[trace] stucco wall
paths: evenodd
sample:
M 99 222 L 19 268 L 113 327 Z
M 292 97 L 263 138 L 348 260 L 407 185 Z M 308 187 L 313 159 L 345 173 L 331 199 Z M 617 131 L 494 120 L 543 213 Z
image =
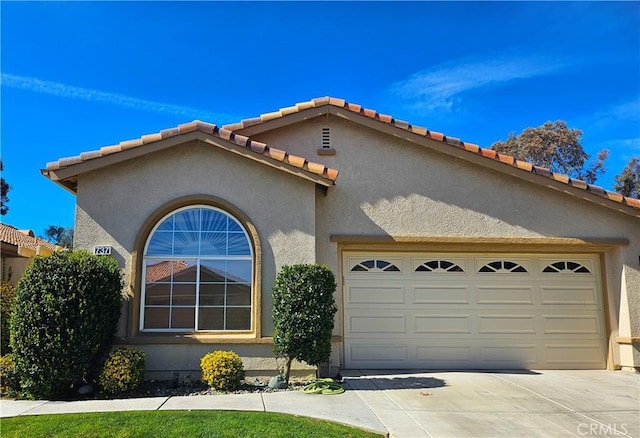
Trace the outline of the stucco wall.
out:
M 313 183 L 216 147 L 197 143 L 189 143 L 81 175 L 78 182 L 75 238 L 74 247 L 92 249 L 94 245 L 111 245 L 113 255 L 124 269 L 129 294 L 139 294 L 135 287 L 131 288 L 132 260 L 136 239 L 151 214 L 169 201 L 190 195 L 205 194 L 225 200 L 245 214 L 257 230 L 262 248 L 261 284 L 262 288 L 261 308 L 268 310 L 261 312 L 262 336 L 271 336 L 273 329 L 271 314 L 271 290 L 276 273 L 283 264 L 315 262 L 315 188 Z M 182 355 L 180 348 L 193 349 L 187 357 L 194 358 L 195 346 L 180 347 L 172 345 L 164 347 L 167 355 Z M 118 335 L 125 337 L 128 331 L 128 317 L 122 317 Z M 264 354 L 265 348 L 256 349 L 256 354 Z M 148 368 L 155 367 L 153 358 Z
M 0 273 L 0 277 L 4 280 L 10 281 L 16 284 L 22 276 L 27 267 L 33 259 L 24 257 L 2 257 L 2 272 Z
M 336 186 L 327 197 L 318 196 L 316 203 L 317 260 L 339 271 L 337 245 L 329 241 L 330 235 L 413 236 L 483 237 L 530 237 L 627 238 L 631 244 L 605 250 L 605 275 L 608 298 L 611 339 L 620 336 L 640 336 L 640 221 L 630 216 L 463 160 L 450 157 L 335 117 L 323 117 L 255 136 L 260 140 L 338 169 L 340 173 Z M 640 356 L 637 350 L 625 345 L 614 350 L 616 363 L 626 366 L 640 366 Z M 322 127 L 330 127 L 332 147 L 336 150 L 336 156 L 318 156 L 317 151 L 321 144 Z

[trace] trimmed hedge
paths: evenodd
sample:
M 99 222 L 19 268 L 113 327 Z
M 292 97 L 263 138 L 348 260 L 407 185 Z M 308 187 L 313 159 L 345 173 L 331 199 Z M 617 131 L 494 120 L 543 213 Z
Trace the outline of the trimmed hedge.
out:
M 327 266 L 311 264 L 300 264 L 289 266 L 283 266 L 276 279 L 272 292 L 273 301 L 274 343 L 274 351 L 277 356 L 286 358 L 284 374 L 285 379 L 288 383 L 292 359 L 303 360 L 311 365 L 318 365 L 329 360 L 331 351 L 331 337 L 334 324 L 334 316 L 337 310 L 335 303 L 334 296 L 337 287 L 333 273 Z
M 97 358 L 110 346 L 120 315 L 122 303 L 122 277 L 117 262 L 111 257 L 95 256 L 84 250 L 57 252 L 47 257 L 37 257 L 27 269 L 18 285 L 16 299 L 11 320 L 11 340 L 16 372 L 20 379 L 20 385 L 26 396 L 34 398 L 54 398 L 63 397 L 71 391 L 74 385 L 81 385 L 97 369 Z

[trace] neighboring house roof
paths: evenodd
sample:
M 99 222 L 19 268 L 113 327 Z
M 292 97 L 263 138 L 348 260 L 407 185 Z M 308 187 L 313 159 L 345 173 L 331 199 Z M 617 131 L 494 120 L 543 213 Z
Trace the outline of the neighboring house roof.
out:
M 151 264 L 146 266 L 146 274 L 145 281 L 148 283 L 157 282 L 163 280 L 170 279 L 172 273 L 178 273 L 187 269 L 189 269 L 190 265 L 183 261 L 162 261 L 162 262 Z
M 235 152 L 313 181 L 326 187 L 333 185 L 338 175 L 338 171 L 327 167 L 323 164 L 312 162 L 303 157 L 297 156 L 225 129 L 219 128 L 214 124 L 198 121 L 182 124 L 175 128 L 163 130 L 158 133 L 145 135 L 138 139 L 123 141 L 116 145 L 107 146 L 100 149 L 83 153 L 78 156 L 64 158 L 57 161 L 48 163 L 42 173 L 49 178 L 75 193 L 77 188 L 76 176 L 86 171 L 112 164 L 145 154 L 160 149 L 193 140 L 197 140 Z
M 562 174 L 552 172 L 548 169 L 468 142 L 409 123 L 344 100 L 331 97 L 322 97 L 281 109 L 219 128 L 215 125 L 197 121 L 132 140 L 47 164 L 43 174 L 75 193 L 76 189 L 76 175 L 95 168 L 90 164 L 112 156 L 122 155 L 121 161 L 141 154 L 131 154 L 124 156 L 127 151 L 142 150 L 144 146 L 165 142 L 174 138 L 178 142 L 166 143 L 167 147 L 191 139 L 184 136 L 190 133 L 201 133 L 193 138 L 205 141 L 211 137 L 224 140 L 234 145 L 234 151 L 248 151 L 250 158 L 257 158 L 267 164 L 283 164 L 285 170 L 297 169 L 301 176 L 313 176 L 317 182 L 327 186 L 335 183 L 339 171 L 250 139 L 252 135 L 324 115 L 332 114 L 378 131 L 422 145 L 441 153 L 463 159 L 544 186 L 549 187 L 640 218 L 640 200 L 628 197 Z M 104 163 L 106 166 L 121 159 Z M 218 143 L 213 144 L 224 147 Z
M 3 255 L 30 257 L 37 255 L 47 255 L 55 251 L 62 250 L 63 248 L 34 236 L 33 230 L 20 230 L 10 225 L 4 224 L 0 224 L 0 241 L 3 247 Z M 8 246 L 15 247 L 10 249 Z

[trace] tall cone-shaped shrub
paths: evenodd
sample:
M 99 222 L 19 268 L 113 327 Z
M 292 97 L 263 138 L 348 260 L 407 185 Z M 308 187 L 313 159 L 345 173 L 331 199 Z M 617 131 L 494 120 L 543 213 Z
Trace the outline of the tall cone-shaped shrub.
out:
M 331 337 L 334 324 L 334 316 L 337 310 L 334 298 L 336 287 L 335 277 L 327 266 L 310 264 L 300 264 L 289 266 L 283 266 L 276 279 L 272 292 L 273 301 L 274 349 L 276 356 L 286 358 L 284 374 L 285 380 L 289 381 L 291 364 L 294 359 L 304 361 L 311 365 L 318 365 L 329 360 L 331 351 Z

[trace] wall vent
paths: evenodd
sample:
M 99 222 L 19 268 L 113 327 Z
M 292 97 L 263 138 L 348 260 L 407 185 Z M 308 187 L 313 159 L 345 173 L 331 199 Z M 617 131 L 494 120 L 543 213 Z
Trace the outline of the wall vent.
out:
M 322 129 L 322 148 L 325 149 L 329 149 L 331 148 L 330 129 L 331 128 L 326 127 Z

